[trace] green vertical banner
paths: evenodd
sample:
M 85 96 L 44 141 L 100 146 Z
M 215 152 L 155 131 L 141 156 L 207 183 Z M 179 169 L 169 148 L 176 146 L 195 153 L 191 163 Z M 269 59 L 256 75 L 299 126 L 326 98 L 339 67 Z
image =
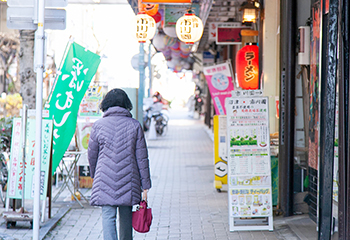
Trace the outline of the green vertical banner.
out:
M 96 72 L 101 61 L 100 56 L 86 49 L 78 44 L 73 42 L 70 46 L 65 57 L 61 71 L 57 79 L 49 104 L 49 110 L 50 118 L 54 119 L 53 134 L 53 145 L 52 168 L 52 173 L 54 173 L 68 147 L 76 129 L 77 116 L 81 100 L 83 99 L 85 93 L 89 86 L 92 79 Z

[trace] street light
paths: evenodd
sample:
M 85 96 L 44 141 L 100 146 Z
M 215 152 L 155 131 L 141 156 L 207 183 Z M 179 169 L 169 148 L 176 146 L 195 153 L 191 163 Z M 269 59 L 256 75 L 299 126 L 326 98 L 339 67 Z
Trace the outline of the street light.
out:
M 203 32 L 203 24 L 200 18 L 199 18 L 190 11 L 180 18 L 178 20 L 176 24 L 176 34 L 180 41 L 184 42 L 187 44 L 193 44 L 201 39 Z
M 257 18 L 259 6 L 259 2 L 257 2 L 253 0 L 248 0 L 248 1 L 243 3 L 241 6 L 240 11 L 244 10 L 243 11 L 243 18 L 242 23 L 248 22 L 249 23 L 255 23 L 255 22 Z

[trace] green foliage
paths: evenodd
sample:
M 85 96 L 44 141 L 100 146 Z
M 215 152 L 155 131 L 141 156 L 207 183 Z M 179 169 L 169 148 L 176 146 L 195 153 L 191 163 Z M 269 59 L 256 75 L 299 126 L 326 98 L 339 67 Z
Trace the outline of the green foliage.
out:
M 0 119 L 0 150 L 6 149 L 10 144 L 11 143 L 12 127 L 13 117 L 4 117 Z M 4 138 L 8 139 L 9 142 L 8 143 L 2 139 L 4 139 Z

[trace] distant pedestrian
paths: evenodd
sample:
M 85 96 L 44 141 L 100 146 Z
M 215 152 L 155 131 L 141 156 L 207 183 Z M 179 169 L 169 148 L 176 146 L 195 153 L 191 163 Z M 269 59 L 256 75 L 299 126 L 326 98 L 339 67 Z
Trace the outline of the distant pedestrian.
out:
M 130 111 L 132 108 L 132 104 L 126 93 L 120 89 L 113 89 L 107 93 L 101 104 L 100 108 L 104 113 L 103 118 L 96 121 L 92 127 L 88 148 L 88 157 L 91 177 L 94 179 L 93 184 L 90 204 L 96 206 L 102 206 L 102 221 L 104 240 L 117 240 L 116 219 L 116 212 L 119 208 L 119 240 L 132 240 L 132 206 L 140 203 L 142 194 L 142 200 L 147 200 L 147 192 L 151 187 L 148 153 L 146 144 L 142 128 L 139 122 L 132 118 Z

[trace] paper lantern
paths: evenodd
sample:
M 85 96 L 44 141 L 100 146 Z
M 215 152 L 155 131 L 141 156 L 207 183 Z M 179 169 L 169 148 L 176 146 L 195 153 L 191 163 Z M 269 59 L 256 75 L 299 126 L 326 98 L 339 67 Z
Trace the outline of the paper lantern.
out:
M 143 4 L 141 0 L 138 0 L 138 8 L 139 12 L 142 12 L 148 14 L 148 15 L 153 16 L 157 13 L 159 8 L 159 4 Z
M 173 57 L 171 61 L 176 65 L 180 64 L 181 58 L 179 57 Z
M 180 52 L 180 57 L 183 58 L 188 58 L 189 57 L 189 53 L 186 53 Z
M 188 70 L 192 69 L 191 68 L 191 64 L 187 62 L 185 62 L 183 66 L 183 69 Z
M 176 65 L 176 63 L 171 60 L 172 61 L 168 61 L 167 64 L 168 68 L 170 68 L 174 69 Z
M 164 36 L 164 41 L 165 45 L 170 47 L 176 44 L 177 40 L 178 39 L 170 37 L 167 35 Z
M 189 53 L 191 50 L 192 46 L 187 44 L 183 42 L 180 42 L 180 50 L 184 53 Z
M 164 39 L 165 35 L 163 34 L 156 34 L 153 39 L 152 42 L 152 43 L 157 50 L 161 51 L 166 48 L 166 46 L 164 42 Z
M 176 65 L 174 70 L 177 72 L 180 72 L 182 69 L 182 65 L 178 64 L 180 65 Z
M 132 25 L 133 23 L 132 30 L 133 28 L 136 32 L 136 39 L 140 42 L 138 43 L 143 43 L 153 38 L 156 32 L 156 23 L 154 19 L 150 16 L 146 14 L 140 13 L 135 16 Z
M 163 51 L 162 52 L 166 60 L 169 61 L 172 59 L 171 54 L 171 50 L 169 49 L 167 49 Z
M 259 87 L 259 47 L 255 45 L 249 45 L 245 46 L 237 52 L 236 59 L 236 64 L 237 78 L 239 86 L 243 89 L 247 90 L 251 89 L 251 90 L 260 88 Z
M 151 16 L 153 16 L 157 14 L 159 8 L 159 4 L 144 4 L 145 6 L 145 13 Z
M 163 27 L 163 30 L 165 34 L 173 38 L 177 38 L 177 36 L 176 32 L 175 27 Z
M 176 51 L 180 51 L 180 46 L 178 41 L 176 41 L 176 42 L 173 46 L 169 47 L 172 48 L 170 49 Z
M 203 32 L 203 24 L 200 18 L 196 17 L 195 15 L 191 13 L 187 13 L 182 17 L 177 20 L 176 27 L 176 32 L 177 36 L 180 40 L 181 41 L 186 43 L 187 44 L 193 44 L 201 39 Z
M 155 22 L 160 24 L 161 19 L 162 17 L 160 13 L 158 11 L 156 14 L 152 16 L 155 20 Z
M 174 57 L 180 58 L 180 51 L 177 51 L 171 50 L 171 56 Z

